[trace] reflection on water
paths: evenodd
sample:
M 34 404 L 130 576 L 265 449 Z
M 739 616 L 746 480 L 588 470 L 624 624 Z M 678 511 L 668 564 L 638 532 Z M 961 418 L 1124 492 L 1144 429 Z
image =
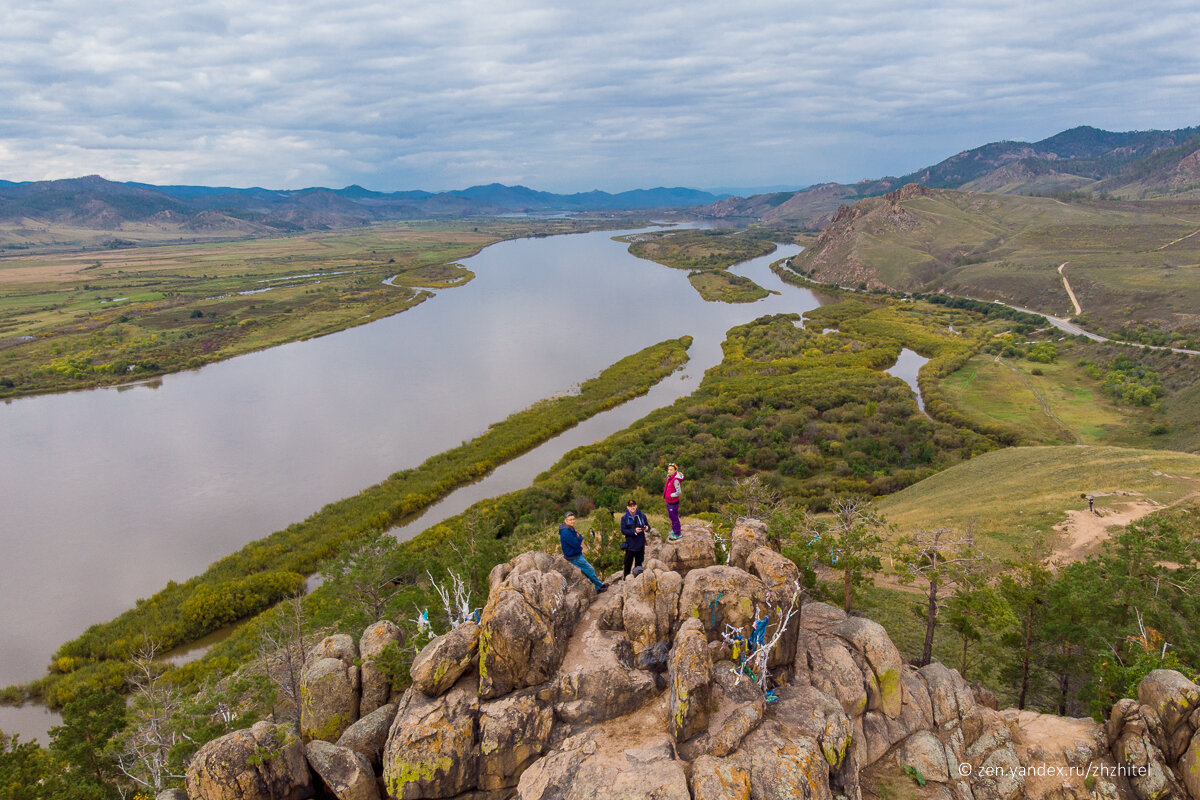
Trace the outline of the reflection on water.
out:
M 62 724 L 62 719 L 60 715 L 43 706 L 31 704 L 20 706 L 12 706 L 0 705 L 0 730 L 9 736 L 18 735 L 23 743 L 36 739 L 43 745 L 49 745 L 49 728 Z
M 884 372 L 902 379 L 909 384 L 916 397 L 917 404 L 921 411 L 925 413 L 925 407 L 918 383 L 918 376 L 920 368 L 930 360 L 905 347 L 901 352 L 895 364 Z

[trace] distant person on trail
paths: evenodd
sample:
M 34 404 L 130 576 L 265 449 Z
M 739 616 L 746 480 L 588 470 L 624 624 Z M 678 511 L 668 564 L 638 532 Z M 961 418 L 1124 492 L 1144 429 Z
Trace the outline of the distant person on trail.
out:
M 678 510 L 681 497 L 681 484 L 684 477 L 674 462 L 667 465 L 667 477 L 663 493 L 672 530 L 668 540 L 674 541 L 681 537 L 681 529 Z
M 1094 497 L 1089 495 L 1087 499 L 1089 507 L 1089 512 L 1094 513 Z
M 608 585 L 599 580 L 592 566 L 583 555 L 583 537 L 575 529 L 576 516 L 572 513 L 567 513 L 559 530 L 561 547 L 564 558 L 578 568 L 593 583 L 598 593 L 607 591 Z
M 624 552 L 624 577 L 628 577 L 633 569 L 635 575 L 640 574 L 643 568 L 646 540 L 646 534 L 649 529 L 649 523 L 644 513 L 639 510 L 635 500 L 630 499 L 627 504 L 627 510 L 621 520 L 621 531 L 625 538 L 622 548 Z

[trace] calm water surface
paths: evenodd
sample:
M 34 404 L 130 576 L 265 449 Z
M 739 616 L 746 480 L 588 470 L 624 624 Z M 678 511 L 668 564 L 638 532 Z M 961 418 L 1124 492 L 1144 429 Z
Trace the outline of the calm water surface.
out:
M 785 285 L 766 269 L 769 262 L 799 250 L 792 246 L 736 269 L 780 293 L 750 305 L 705 304 L 680 272 L 632 257 L 606 232 L 498 243 L 464 262 L 478 277 L 401 314 L 323 338 L 289 344 L 124 390 L 105 389 L 15 400 L 0 406 L 0 686 L 40 676 L 55 647 L 93 623 L 111 618 L 171 580 L 185 580 L 230 551 L 482 432 L 490 424 L 546 396 L 570 389 L 620 358 L 664 338 L 694 335 L 690 365 L 641 399 L 597 417 L 557 442 L 499 470 L 488 495 L 518 488 L 574 444 L 599 439 L 694 388 L 705 368 L 717 362 L 725 330 L 766 313 L 801 312 L 818 305 L 812 293 Z M 22 712 L 0 707 L 0 729 L 17 730 Z

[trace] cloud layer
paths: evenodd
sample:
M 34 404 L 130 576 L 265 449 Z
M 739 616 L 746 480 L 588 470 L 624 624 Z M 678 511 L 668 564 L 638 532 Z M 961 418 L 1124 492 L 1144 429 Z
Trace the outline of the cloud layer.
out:
M 899 6 L 875 0 L 832 5 L 756 0 L 735 4 L 696 0 L 666 5 L 620 0 L 590 5 L 510 0 L 388 3 L 364 0 L 352 7 L 323 0 L 262 0 L 250 7 L 227 0 L 195 0 L 189 5 L 120 0 L 114 5 L 72 0 L 50 0 L 7 9 L 0 33 L 0 177 L 23 181 L 98 173 L 114 179 L 285 188 L 356 183 L 379 189 L 444 189 L 495 181 L 560 191 L 638 187 L 797 184 L 904 173 L 966 148 L 999 139 L 1038 139 L 1081 123 L 1118 130 L 1180 127 L 1199 124 L 1200 58 L 1191 31 L 1200 30 L 1200 9 L 1192 2 L 1065 2 L 1037 4 L 1005 0 Z

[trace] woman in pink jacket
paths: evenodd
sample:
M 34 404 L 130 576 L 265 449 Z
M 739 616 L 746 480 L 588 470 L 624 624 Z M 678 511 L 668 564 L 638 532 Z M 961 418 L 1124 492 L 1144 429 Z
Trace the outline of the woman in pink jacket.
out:
M 678 510 L 681 496 L 681 484 L 684 477 L 674 462 L 667 465 L 667 477 L 663 493 L 672 530 L 669 539 L 673 541 L 679 538 L 681 534 L 681 528 Z

